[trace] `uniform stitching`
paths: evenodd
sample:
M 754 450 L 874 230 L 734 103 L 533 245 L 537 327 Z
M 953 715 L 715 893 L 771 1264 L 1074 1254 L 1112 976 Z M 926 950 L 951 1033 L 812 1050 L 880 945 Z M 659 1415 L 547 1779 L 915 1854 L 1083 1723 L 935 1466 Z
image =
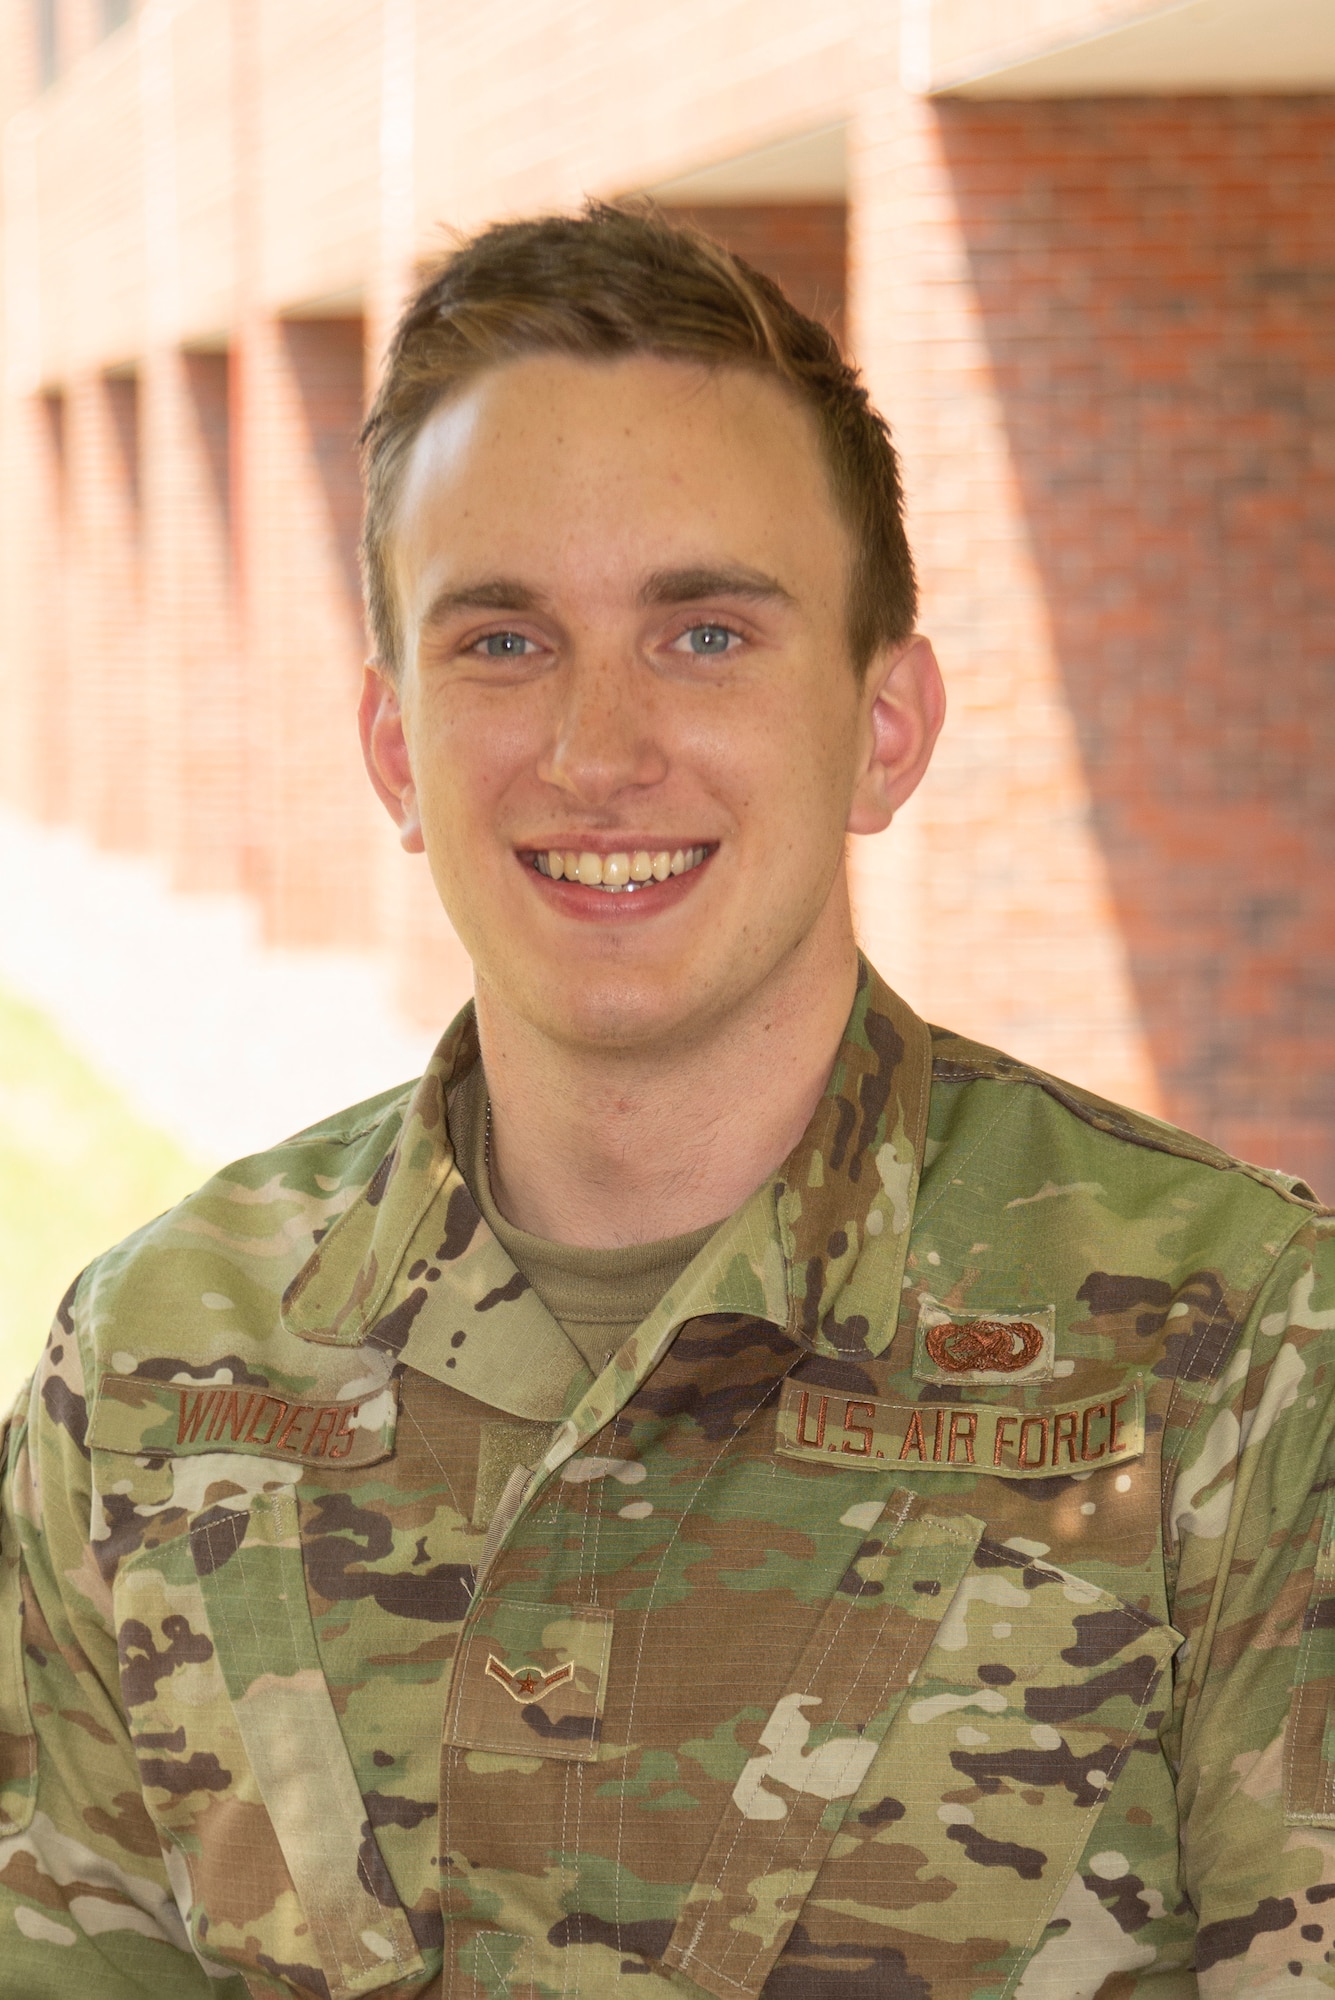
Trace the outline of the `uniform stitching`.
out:
M 1312 1691 L 1308 1683 L 1307 1674 L 1312 1649 L 1315 1643 L 1316 1627 L 1311 1625 L 1304 1633 L 1300 1643 L 1298 1664 L 1295 1676 L 1294 1708 L 1291 1728 L 1286 1730 L 1284 1761 L 1285 1792 L 1287 1797 L 1296 1766 L 1296 1746 L 1292 1742 L 1299 1725 L 1305 1719 Z M 1313 1577 L 1313 1587 L 1308 1600 L 1310 1606 L 1319 1578 L 1323 1552 L 1330 1531 L 1331 1513 L 1331 1496 L 1327 1495 L 1323 1513 L 1322 1531 L 1318 1544 Z M 1327 1810 L 1335 1793 L 1335 1771 L 1328 1760 L 1323 1760 L 1325 1767 L 1324 1791 Z M 1309 1822 L 1320 1815 L 1309 1812 L 1305 1814 L 1294 1813 L 1291 1819 Z
M 1122 1770 L 1129 1759 L 1134 1741 L 1139 1734 L 1155 1692 L 1165 1672 L 1166 1662 L 1160 1662 L 1158 1672 L 1137 1709 L 1135 1720 L 1126 1733 L 1123 1747 L 1110 1758 L 1109 1781 L 1101 1802 L 1087 1829 L 1078 1829 L 1063 1858 L 1061 1879 L 1063 1888 L 1073 1868 L 1074 1859 L 1087 1846 L 1106 1810 Z M 1018 1951 L 1013 1969 L 1001 1993 L 1000 2000 L 1005 2000 L 1014 1990 L 1017 1981 L 1028 1968 L 1035 1944 L 1050 1917 L 1050 1911 L 1041 1922 L 1036 1921 Z
M 1019 1086 L 1008 1083 L 1006 1096 L 994 1117 L 979 1134 L 974 1144 L 956 1164 L 960 1171 L 970 1163 L 998 1126 L 1012 1111 L 1017 1101 L 1016 1092 Z M 958 1173 L 950 1181 L 943 1182 L 939 1191 L 923 1203 L 920 1196 L 915 1205 L 915 1211 L 910 1223 L 910 1231 L 938 1205 L 958 1179 Z
M 346 1978 L 344 1957 L 337 1948 L 326 1915 L 309 1908 L 305 1898 L 298 1893 L 298 1899 L 304 1912 L 323 1938 L 327 1963 L 337 1968 L 342 1979 Z M 191 1532 L 205 1542 L 212 1563 L 217 1556 L 216 1568 L 230 1558 L 224 1545 L 220 1556 L 214 1545 L 214 1535 L 228 1525 L 219 1519 L 212 1522 L 197 1523 Z M 234 1625 L 229 1614 L 228 1593 L 219 1590 L 209 1608 L 210 1617 L 216 1615 L 235 1657 Z M 239 1608 L 244 1615 L 258 1657 L 261 1652 L 259 1631 L 250 1605 L 250 1592 L 247 1587 Z M 287 1624 L 294 1658 L 300 1654 L 299 1637 L 290 1603 L 283 1598 L 283 1615 Z M 248 1584 L 244 1542 L 231 1550 L 230 1559 L 239 1561 L 242 1584 Z M 401 1947 L 394 1946 L 392 1963 L 400 1965 L 406 1962 Z M 271 1547 L 281 1547 L 278 1525 L 274 1518 Z M 381 1961 L 368 1958 L 354 1962 L 359 1971 Z M 278 1512 L 278 1506 L 271 1502 L 268 1511 L 273 1518 Z M 253 1508 L 247 1515 L 247 1525 L 257 1517 Z M 301 1564 L 301 1581 L 303 1593 L 305 1588 L 304 1564 Z M 250 1762 L 248 1747 L 245 1754 Z
M 399 1406 L 400 1419 L 406 1418 L 423 1444 L 441 1476 L 452 1507 L 462 1522 L 462 1510 L 445 1466 L 425 1429 L 400 1391 Z
M 896 1605 L 887 1603 L 874 1633 L 869 1637 L 868 1650 L 834 1718 L 836 1724 L 841 1721 L 849 1703 L 860 1690 L 860 1684 L 878 1640 L 886 1629 Z M 849 1599 L 838 1621 L 828 1634 L 824 1648 L 812 1665 L 812 1678 L 817 1678 L 858 1602 L 854 1597 Z M 738 1824 L 717 1872 L 720 1879 L 726 1875 L 736 1849 L 749 1823 L 739 1812 Z M 783 1843 L 784 1833 L 782 1827 L 776 1830 L 775 1842 L 765 1865 L 772 1865 Z M 888 1673 L 896 1672 L 905 1656 L 912 1634 L 908 1634 Z M 720 1969 L 741 1934 L 733 1933 L 714 1969 Z M 818 1821 L 801 1856 L 802 1863 L 807 1859 L 821 1830 Z M 697 1926 L 695 1942 L 684 1955 L 698 1956 L 698 1938 L 707 1921 L 707 1917 Z M 747 1969 L 748 1975 L 765 1945 L 757 1943 Z M 896 1523 L 896 1534 L 904 1524 L 907 1514 L 906 1509 Z M 796 1664 L 795 1671 L 807 1665 L 805 1651 Z M 967 1532 L 962 1531 L 954 1538 L 965 1541 Z
M 724 1457 L 767 1402 L 777 1393 L 779 1384 L 769 1386 L 756 1403 L 741 1419 L 704 1470 L 689 1498 L 680 1508 L 671 1534 L 660 1555 L 658 1570 L 644 1610 L 635 1660 L 631 1675 L 627 1722 L 627 1739 L 634 1740 L 634 1720 L 648 1627 L 648 1619 L 668 1555 L 680 1537 L 683 1523 L 693 1508 L 698 1497 Z M 626 1794 L 622 1786 L 618 1811 L 613 1903 L 618 1925 L 621 1921 L 621 1863 L 624 1846 Z
M 883 1636 L 888 1626 L 890 1607 L 886 1607 L 886 1613 L 874 1635 L 869 1635 L 868 1649 L 834 1721 L 841 1721 L 855 1695 L 863 1692 L 862 1682 L 868 1674 L 878 1640 Z M 822 1813 L 816 1819 L 793 1865 L 799 1873 L 805 1869 L 825 1832 L 820 1823 Z M 886 1670 L 886 1680 L 896 1675 L 909 1650 L 912 1634 L 907 1634 L 893 1662 Z M 772 1948 L 763 1941 L 757 1940 L 745 1970 L 746 1978 L 750 1979 L 763 1953 Z M 773 1867 L 784 1844 L 784 1833 L 782 1825 L 776 1832 L 775 1842 L 765 1867 Z M 848 1610 L 821 1657 L 818 1667 L 823 1665 L 857 1600 L 851 1600 Z M 731 1952 L 733 1941 L 741 1942 L 741 1933 L 734 1932 L 724 1956 Z M 878 1748 L 884 1737 L 877 1741 Z M 827 1837 L 832 1841 L 834 1836 Z
M 886 1604 L 877 1628 L 868 1637 L 867 1649 L 857 1673 L 853 1677 L 846 1697 L 834 1719 L 836 1723 L 842 1720 L 849 1704 L 860 1691 L 878 1644 L 888 1625 L 894 1611 L 900 1607 L 895 1604 Z M 856 1598 L 851 1598 L 840 1620 L 830 1633 L 823 1651 L 814 1665 L 813 1678 L 821 1671 L 856 1604 Z M 806 1867 L 823 1833 L 818 1815 L 795 1864 L 798 1869 Z M 910 1632 L 906 1635 L 893 1662 L 886 1670 L 884 1679 L 890 1679 L 901 1666 L 914 1635 Z M 747 1822 L 741 1818 L 719 1872 L 720 1877 L 725 1875 L 738 1842 L 744 1833 Z M 893 1542 L 909 1517 L 912 1506 L 912 1496 L 908 1496 L 907 1501 L 894 1525 L 893 1533 L 886 1538 Z M 711 1968 L 726 1978 L 731 1976 L 722 1973 L 722 1963 L 731 1953 L 734 1941 L 740 1941 L 740 1934 L 734 1932 L 725 1949 Z M 746 1969 L 746 1979 L 750 1977 L 763 1951 L 772 1948 L 758 1940 Z M 781 1826 L 776 1830 L 775 1843 L 765 1865 L 770 1867 L 776 1859 L 786 1837 Z M 948 1537 L 964 1545 L 970 1540 L 968 1530 L 947 1527 Z M 707 1920 L 702 1920 L 696 1934 L 697 1940 Z M 877 1746 L 889 1731 L 889 1722 Z M 694 1955 L 698 1955 L 698 1945 L 691 1948 Z M 900 1698 L 907 1692 L 907 1683 Z M 739 1985 L 743 1981 L 731 1981 Z M 978 1546 L 979 1537 L 973 1544 Z

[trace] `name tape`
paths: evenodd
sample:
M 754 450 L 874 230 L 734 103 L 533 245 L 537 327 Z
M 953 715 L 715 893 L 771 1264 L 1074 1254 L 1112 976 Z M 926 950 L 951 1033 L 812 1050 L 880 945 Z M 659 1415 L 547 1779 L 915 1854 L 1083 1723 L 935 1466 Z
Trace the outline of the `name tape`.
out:
M 393 1384 L 355 1400 L 316 1401 L 281 1395 L 274 1390 L 222 1385 L 183 1385 L 108 1374 L 103 1376 L 88 1440 L 92 1446 L 135 1455 L 189 1456 L 207 1452 L 234 1451 L 359 1467 L 385 1458 L 393 1449 L 397 1401 Z
M 777 1418 L 777 1449 L 786 1455 L 872 1471 L 974 1473 L 1017 1479 L 1048 1478 L 1098 1470 L 1137 1458 L 1145 1449 L 1144 1393 L 1138 1378 L 1119 1390 L 1034 1411 L 972 1403 L 930 1404 L 874 1400 L 809 1389 L 792 1380 L 784 1385 Z

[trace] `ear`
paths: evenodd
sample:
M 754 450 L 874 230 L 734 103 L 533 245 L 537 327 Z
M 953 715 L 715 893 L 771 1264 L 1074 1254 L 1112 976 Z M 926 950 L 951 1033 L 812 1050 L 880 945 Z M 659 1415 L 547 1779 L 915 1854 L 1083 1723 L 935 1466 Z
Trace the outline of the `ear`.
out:
M 373 787 L 398 829 L 401 845 L 411 854 L 425 851 L 398 686 L 376 662 L 366 663 L 359 709 L 359 730 L 364 760 Z
M 876 834 L 885 829 L 900 806 L 911 796 L 925 772 L 944 719 L 946 699 L 941 673 L 929 640 L 916 634 L 904 647 L 879 651 L 869 664 L 862 699 L 863 754 L 847 822 L 850 834 Z

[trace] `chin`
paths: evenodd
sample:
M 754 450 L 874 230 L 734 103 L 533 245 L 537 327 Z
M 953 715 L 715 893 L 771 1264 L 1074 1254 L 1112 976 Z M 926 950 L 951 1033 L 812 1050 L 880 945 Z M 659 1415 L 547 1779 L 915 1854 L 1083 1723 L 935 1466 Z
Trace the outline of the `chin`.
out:
M 686 1031 L 699 1010 L 699 989 L 697 983 L 650 972 L 631 979 L 623 972 L 598 968 L 554 978 L 540 986 L 535 996 L 534 1022 L 554 1039 L 604 1050 L 648 1048 L 665 1037 Z

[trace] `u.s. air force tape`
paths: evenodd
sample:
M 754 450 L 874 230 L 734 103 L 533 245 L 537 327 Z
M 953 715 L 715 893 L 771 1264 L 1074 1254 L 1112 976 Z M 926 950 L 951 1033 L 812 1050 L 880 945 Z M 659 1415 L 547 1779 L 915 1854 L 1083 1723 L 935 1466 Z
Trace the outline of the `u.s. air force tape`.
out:
M 133 1455 L 189 1456 L 207 1452 L 241 1452 L 306 1462 L 357 1467 L 377 1462 L 393 1452 L 397 1411 L 397 1386 L 393 1383 L 355 1399 L 322 1399 L 253 1385 L 176 1383 L 104 1373 L 87 1438 L 90 1446 Z
M 877 1400 L 810 1389 L 793 1380 L 784 1385 L 777 1418 L 777 1449 L 787 1455 L 862 1470 L 980 1474 L 1018 1479 L 1045 1478 L 1092 1472 L 1139 1457 L 1145 1449 L 1144 1395 L 1137 1378 L 1112 1391 L 1035 1410 L 965 1402 L 938 1404 Z

